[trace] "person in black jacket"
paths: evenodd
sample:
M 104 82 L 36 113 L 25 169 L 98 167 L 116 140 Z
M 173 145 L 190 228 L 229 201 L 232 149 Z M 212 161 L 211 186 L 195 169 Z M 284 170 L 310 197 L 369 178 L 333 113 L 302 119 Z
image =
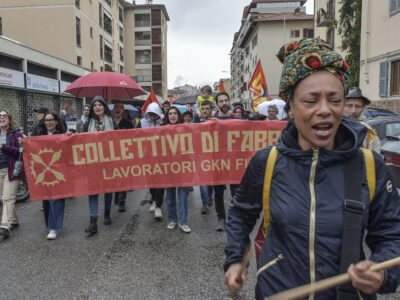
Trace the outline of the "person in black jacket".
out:
M 287 124 L 275 148 L 269 147 L 262 149 L 251 159 L 229 209 L 227 226 L 226 261 L 224 265 L 226 283 L 232 292 L 238 292 L 247 276 L 241 262 L 246 248 L 249 243 L 249 235 L 262 211 L 264 215 L 263 230 L 265 239 L 257 263 L 256 299 L 263 299 L 279 292 L 306 284 L 314 285 L 318 281 L 331 277 L 347 270 L 351 282 L 350 286 L 328 289 L 315 294 L 310 292 L 309 299 L 376 299 L 375 293 L 394 293 L 400 282 L 400 265 L 380 271 L 370 271 L 371 265 L 400 256 L 400 198 L 393 186 L 393 180 L 382 158 L 376 153 L 359 149 L 368 131 L 365 127 L 347 118 L 342 118 L 345 100 L 345 89 L 349 74 L 349 67 L 342 57 L 321 39 L 304 39 L 284 45 L 278 53 L 278 58 L 283 63 L 279 96 L 290 103 L 291 119 Z M 348 190 L 349 170 L 354 171 L 360 180 Z M 269 153 L 276 150 L 277 154 L 273 170 L 267 168 Z M 366 170 L 372 163 L 373 167 L 374 185 L 370 187 L 372 183 Z M 353 236 L 353 243 L 350 248 L 343 236 L 350 232 Z M 371 252 L 369 259 L 365 259 L 363 237 Z M 346 169 L 358 156 L 360 165 L 355 169 Z M 345 221 L 350 212 L 358 216 L 352 223 Z M 266 171 L 272 171 L 270 182 L 265 182 Z
M 44 115 L 50 110 L 46 107 L 41 107 L 37 109 L 34 109 L 35 114 L 36 112 L 36 117 L 38 122 L 35 127 L 34 127 L 32 131 L 31 136 L 37 136 L 38 134 L 39 128 L 43 125 L 44 127 L 43 121 Z
M 134 128 L 132 122 L 128 120 L 129 119 L 123 117 L 124 115 L 124 104 L 120 102 L 118 102 L 114 104 L 114 112 L 113 117 L 118 129 L 130 129 Z M 126 207 L 125 204 L 127 195 L 127 191 L 120 191 L 122 192 L 118 192 L 114 193 L 114 203 L 119 206 L 119 211 L 122 212 L 126 211 Z

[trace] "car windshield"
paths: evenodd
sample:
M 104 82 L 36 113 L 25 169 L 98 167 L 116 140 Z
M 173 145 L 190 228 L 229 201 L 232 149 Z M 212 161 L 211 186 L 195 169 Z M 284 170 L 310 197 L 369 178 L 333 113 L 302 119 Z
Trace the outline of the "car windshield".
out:
M 400 136 L 400 122 L 395 122 L 397 123 L 388 123 L 386 126 L 386 136 Z

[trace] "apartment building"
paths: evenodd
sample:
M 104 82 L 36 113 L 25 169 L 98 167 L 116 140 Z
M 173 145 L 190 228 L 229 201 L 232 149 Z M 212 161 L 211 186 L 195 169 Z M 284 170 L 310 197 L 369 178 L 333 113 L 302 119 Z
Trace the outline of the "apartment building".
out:
M 167 23 L 170 19 L 164 5 L 155 5 L 150 1 L 146 4 L 137 4 L 127 5 L 125 9 L 125 34 L 127 41 L 130 46 L 126 49 L 126 55 L 128 63 L 126 65 L 126 74 L 133 77 L 145 90 L 150 91 L 153 89 L 157 95 L 161 95 L 166 100 L 168 96 L 167 77 Z
M 159 96 L 167 97 L 167 22 L 169 18 L 164 5 L 153 5 L 151 0 L 142 0 L 145 4 L 128 3 L 123 0 L 0 0 L 0 34 L 93 71 L 108 71 L 125 73 L 138 80 L 145 90 L 154 89 Z
M 337 0 L 314 0 L 314 33 L 315 37 L 321 38 L 331 45 L 336 51 L 344 57 L 345 53 L 341 49 L 342 42 L 342 38 L 338 31 L 336 24 L 339 22 L 339 12 L 341 5 L 341 1 Z
M 396 1 L 384 0 L 380 1 L 364 0 L 362 8 L 361 43 L 360 60 L 360 87 L 365 95 L 373 101 L 372 106 L 388 109 L 396 112 L 400 112 L 400 41 L 399 37 L 400 19 L 400 1 Z
M 239 31 L 234 34 L 233 45 L 231 49 L 231 80 L 232 98 L 236 101 L 240 100 L 248 110 L 253 106 L 251 100 L 253 95 L 248 90 L 249 84 L 259 59 L 261 62 L 271 98 L 278 98 L 279 90 L 279 83 L 282 69 L 282 65 L 276 57 L 277 51 L 286 43 L 308 37 L 313 37 L 314 33 L 313 26 L 313 15 L 306 15 L 304 5 L 306 1 L 292 0 L 281 1 L 277 0 L 253 0 L 250 4 L 244 8 L 241 26 Z

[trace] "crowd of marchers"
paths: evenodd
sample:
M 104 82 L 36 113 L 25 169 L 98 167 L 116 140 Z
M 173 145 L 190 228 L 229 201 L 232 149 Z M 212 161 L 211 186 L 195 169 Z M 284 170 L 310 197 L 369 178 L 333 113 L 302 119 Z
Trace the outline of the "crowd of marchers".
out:
M 241 103 L 231 103 L 229 95 L 225 92 L 220 92 L 213 98 L 211 86 L 203 86 L 197 101 L 191 109 L 182 114 L 178 108 L 165 101 L 160 105 L 151 102 L 142 118 L 131 119 L 124 109 L 124 104 L 120 102 L 115 103 L 112 115 L 105 100 L 100 96 L 95 97 L 90 104 L 84 105 L 82 116 L 77 123 L 76 133 L 111 130 L 142 128 L 174 125 L 185 123 L 196 123 L 219 120 L 233 119 L 262 121 L 267 120 L 276 120 L 279 112 L 277 105 L 270 105 L 254 114 L 245 110 Z M 10 231 L 19 226 L 15 204 L 15 198 L 19 182 L 25 175 L 23 167 L 18 175 L 14 175 L 15 165 L 21 158 L 20 149 L 23 135 L 12 117 L 11 113 L 6 110 L 0 110 L 0 175 L 0 187 L 3 210 L 0 231 L 0 237 L 4 239 L 9 237 Z M 151 197 L 149 211 L 153 213 L 156 219 L 162 219 L 162 207 L 165 195 L 167 204 L 168 220 L 167 229 L 173 229 L 177 226 L 186 233 L 192 232 L 187 220 L 189 192 L 194 188 L 184 187 L 156 188 L 150 189 Z M 200 194 L 202 202 L 201 214 L 208 214 L 210 206 L 214 205 L 217 214 L 216 231 L 225 231 L 226 215 L 224 200 L 225 184 L 214 186 L 200 186 Z M 50 112 L 46 107 L 41 107 L 35 110 L 37 117 L 37 123 L 32 132 L 32 136 L 62 134 L 67 133 L 67 126 L 65 120 L 65 111 L 60 115 L 54 112 Z M 47 239 L 55 239 L 63 224 L 65 199 L 43 200 L 43 208 L 45 223 L 48 232 Z M 369 100 L 363 96 L 358 88 L 350 88 L 348 95 L 344 113 L 354 119 L 361 121 L 364 107 L 369 104 Z M 119 212 L 125 212 L 127 191 L 120 192 L 104 194 L 104 225 L 112 225 L 111 215 L 112 201 L 117 206 Z M 90 224 L 84 231 L 90 234 L 97 234 L 98 210 L 98 201 L 99 195 L 88 195 Z M 379 139 L 375 136 L 373 141 L 364 142 L 379 153 L 380 147 Z M 229 187 L 232 199 L 238 186 L 232 183 Z M 288 106 L 285 106 L 285 112 L 290 114 Z M 289 120 L 289 116 L 282 120 Z
M 316 282 L 346 271 L 352 283 L 310 295 L 310 299 L 376 299 L 375 293 L 390 293 L 396 290 L 400 282 L 400 267 L 396 266 L 383 270 L 370 270 L 374 264 L 400 256 L 400 198 L 393 186 L 393 180 L 379 152 L 380 143 L 374 130 L 363 122 L 363 110 L 370 102 L 357 87 L 347 87 L 346 83 L 349 77 L 349 66 L 340 55 L 321 39 L 305 39 L 282 46 L 277 58 L 283 63 L 279 96 L 286 101 L 287 124 L 275 146 L 269 146 L 257 152 L 251 160 L 239 185 L 230 185 L 231 203 L 227 215 L 224 198 L 225 185 L 200 186 L 202 205 L 201 214 L 209 214 L 209 206 L 214 205 L 217 216 L 215 230 L 227 232 L 225 272 L 225 283 L 232 292 L 238 292 L 246 279 L 248 265 L 244 263 L 245 251 L 250 241 L 250 234 L 262 212 L 264 217 L 260 231 L 263 238 L 257 260 L 256 299 L 263 299 L 279 292 L 305 284 L 315 286 Z M 278 108 L 270 105 L 265 113 L 261 109 L 252 117 L 241 105 L 231 103 L 229 94 L 221 91 L 213 98 L 210 86 L 204 86 L 191 112 L 182 115 L 178 108 L 167 102 L 149 104 L 142 119 L 130 120 L 124 117 L 124 104 L 115 103 L 113 116 L 104 99 L 98 95 L 85 107 L 78 125 L 78 132 L 95 132 L 120 129 L 151 128 L 161 126 L 178 126 L 183 123 L 218 122 L 233 119 L 253 119 L 266 122 L 277 119 Z M 20 180 L 25 176 L 21 153 L 22 134 L 9 111 L 0 108 L 0 189 L 3 206 L 0 233 L 1 240 L 8 238 L 11 231 L 19 226 L 15 203 L 16 190 Z M 162 219 L 162 205 L 166 194 L 168 219 L 166 227 L 170 230 L 178 227 L 185 233 L 191 233 L 188 218 L 188 196 L 191 188 L 178 187 L 150 189 L 151 199 L 149 209 L 157 220 Z M 55 239 L 63 224 L 65 199 L 42 201 L 48 240 Z M 53 135 L 66 133 L 65 119 L 43 107 L 37 110 L 38 123 L 34 135 Z M 85 230 L 90 236 L 97 233 L 99 195 L 88 195 L 90 224 Z M 111 225 L 112 192 L 104 195 L 104 225 Z M 126 210 L 126 190 L 114 194 L 114 201 L 121 213 Z M 370 258 L 366 259 L 363 250 L 363 239 L 371 250 Z

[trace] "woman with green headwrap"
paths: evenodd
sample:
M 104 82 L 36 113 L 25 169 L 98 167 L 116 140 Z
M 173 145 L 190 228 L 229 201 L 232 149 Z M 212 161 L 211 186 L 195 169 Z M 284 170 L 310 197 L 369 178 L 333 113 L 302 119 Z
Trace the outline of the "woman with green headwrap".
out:
M 353 202 L 357 209 L 349 213 L 358 212 L 360 242 L 350 240 L 350 248 L 355 248 L 357 265 L 344 264 L 355 288 L 350 285 L 341 287 L 340 291 L 333 288 L 311 296 L 307 299 L 376 299 L 375 292 L 386 293 L 394 292 L 399 284 L 400 270 L 397 266 L 381 272 L 373 272 L 368 270 L 371 265 L 400 255 L 400 200 L 396 190 L 392 188 L 392 179 L 379 155 L 369 152 L 370 161 L 375 166 L 375 185 L 368 186 L 372 180 L 366 174 L 366 159 L 359 148 L 367 132 L 366 128 L 342 116 L 345 96 L 345 83 L 348 77 L 348 64 L 328 45 L 319 39 L 306 39 L 283 46 L 277 55 L 283 64 L 280 86 L 280 97 L 289 102 L 292 119 L 288 122 L 275 148 L 278 152 L 270 182 L 265 181 L 267 161 L 272 147 L 260 150 L 251 160 L 229 210 L 227 225 L 227 234 L 225 272 L 225 282 L 231 291 L 238 291 L 246 278 L 246 272 L 241 273 L 241 263 L 244 252 L 249 242 L 249 236 L 262 210 L 264 215 L 264 226 L 266 238 L 257 263 L 256 299 L 262 299 L 276 293 L 305 284 L 309 284 L 336 275 L 341 272 L 342 253 L 347 253 L 346 246 L 342 246 L 345 215 Z M 372 253 L 369 260 L 365 260 L 361 241 L 366 231 L 366 242 Z M 354 182 L 348 177 L 349 169 L 359 177 L 359 186 L 350 186 L 345 181 Z M 265 198 L 264 184 L 269 187 L 269 198 Z M 359 200 L 346 199 L 350 192 Z M 356 168 L 351 162 L 360 161 Z

